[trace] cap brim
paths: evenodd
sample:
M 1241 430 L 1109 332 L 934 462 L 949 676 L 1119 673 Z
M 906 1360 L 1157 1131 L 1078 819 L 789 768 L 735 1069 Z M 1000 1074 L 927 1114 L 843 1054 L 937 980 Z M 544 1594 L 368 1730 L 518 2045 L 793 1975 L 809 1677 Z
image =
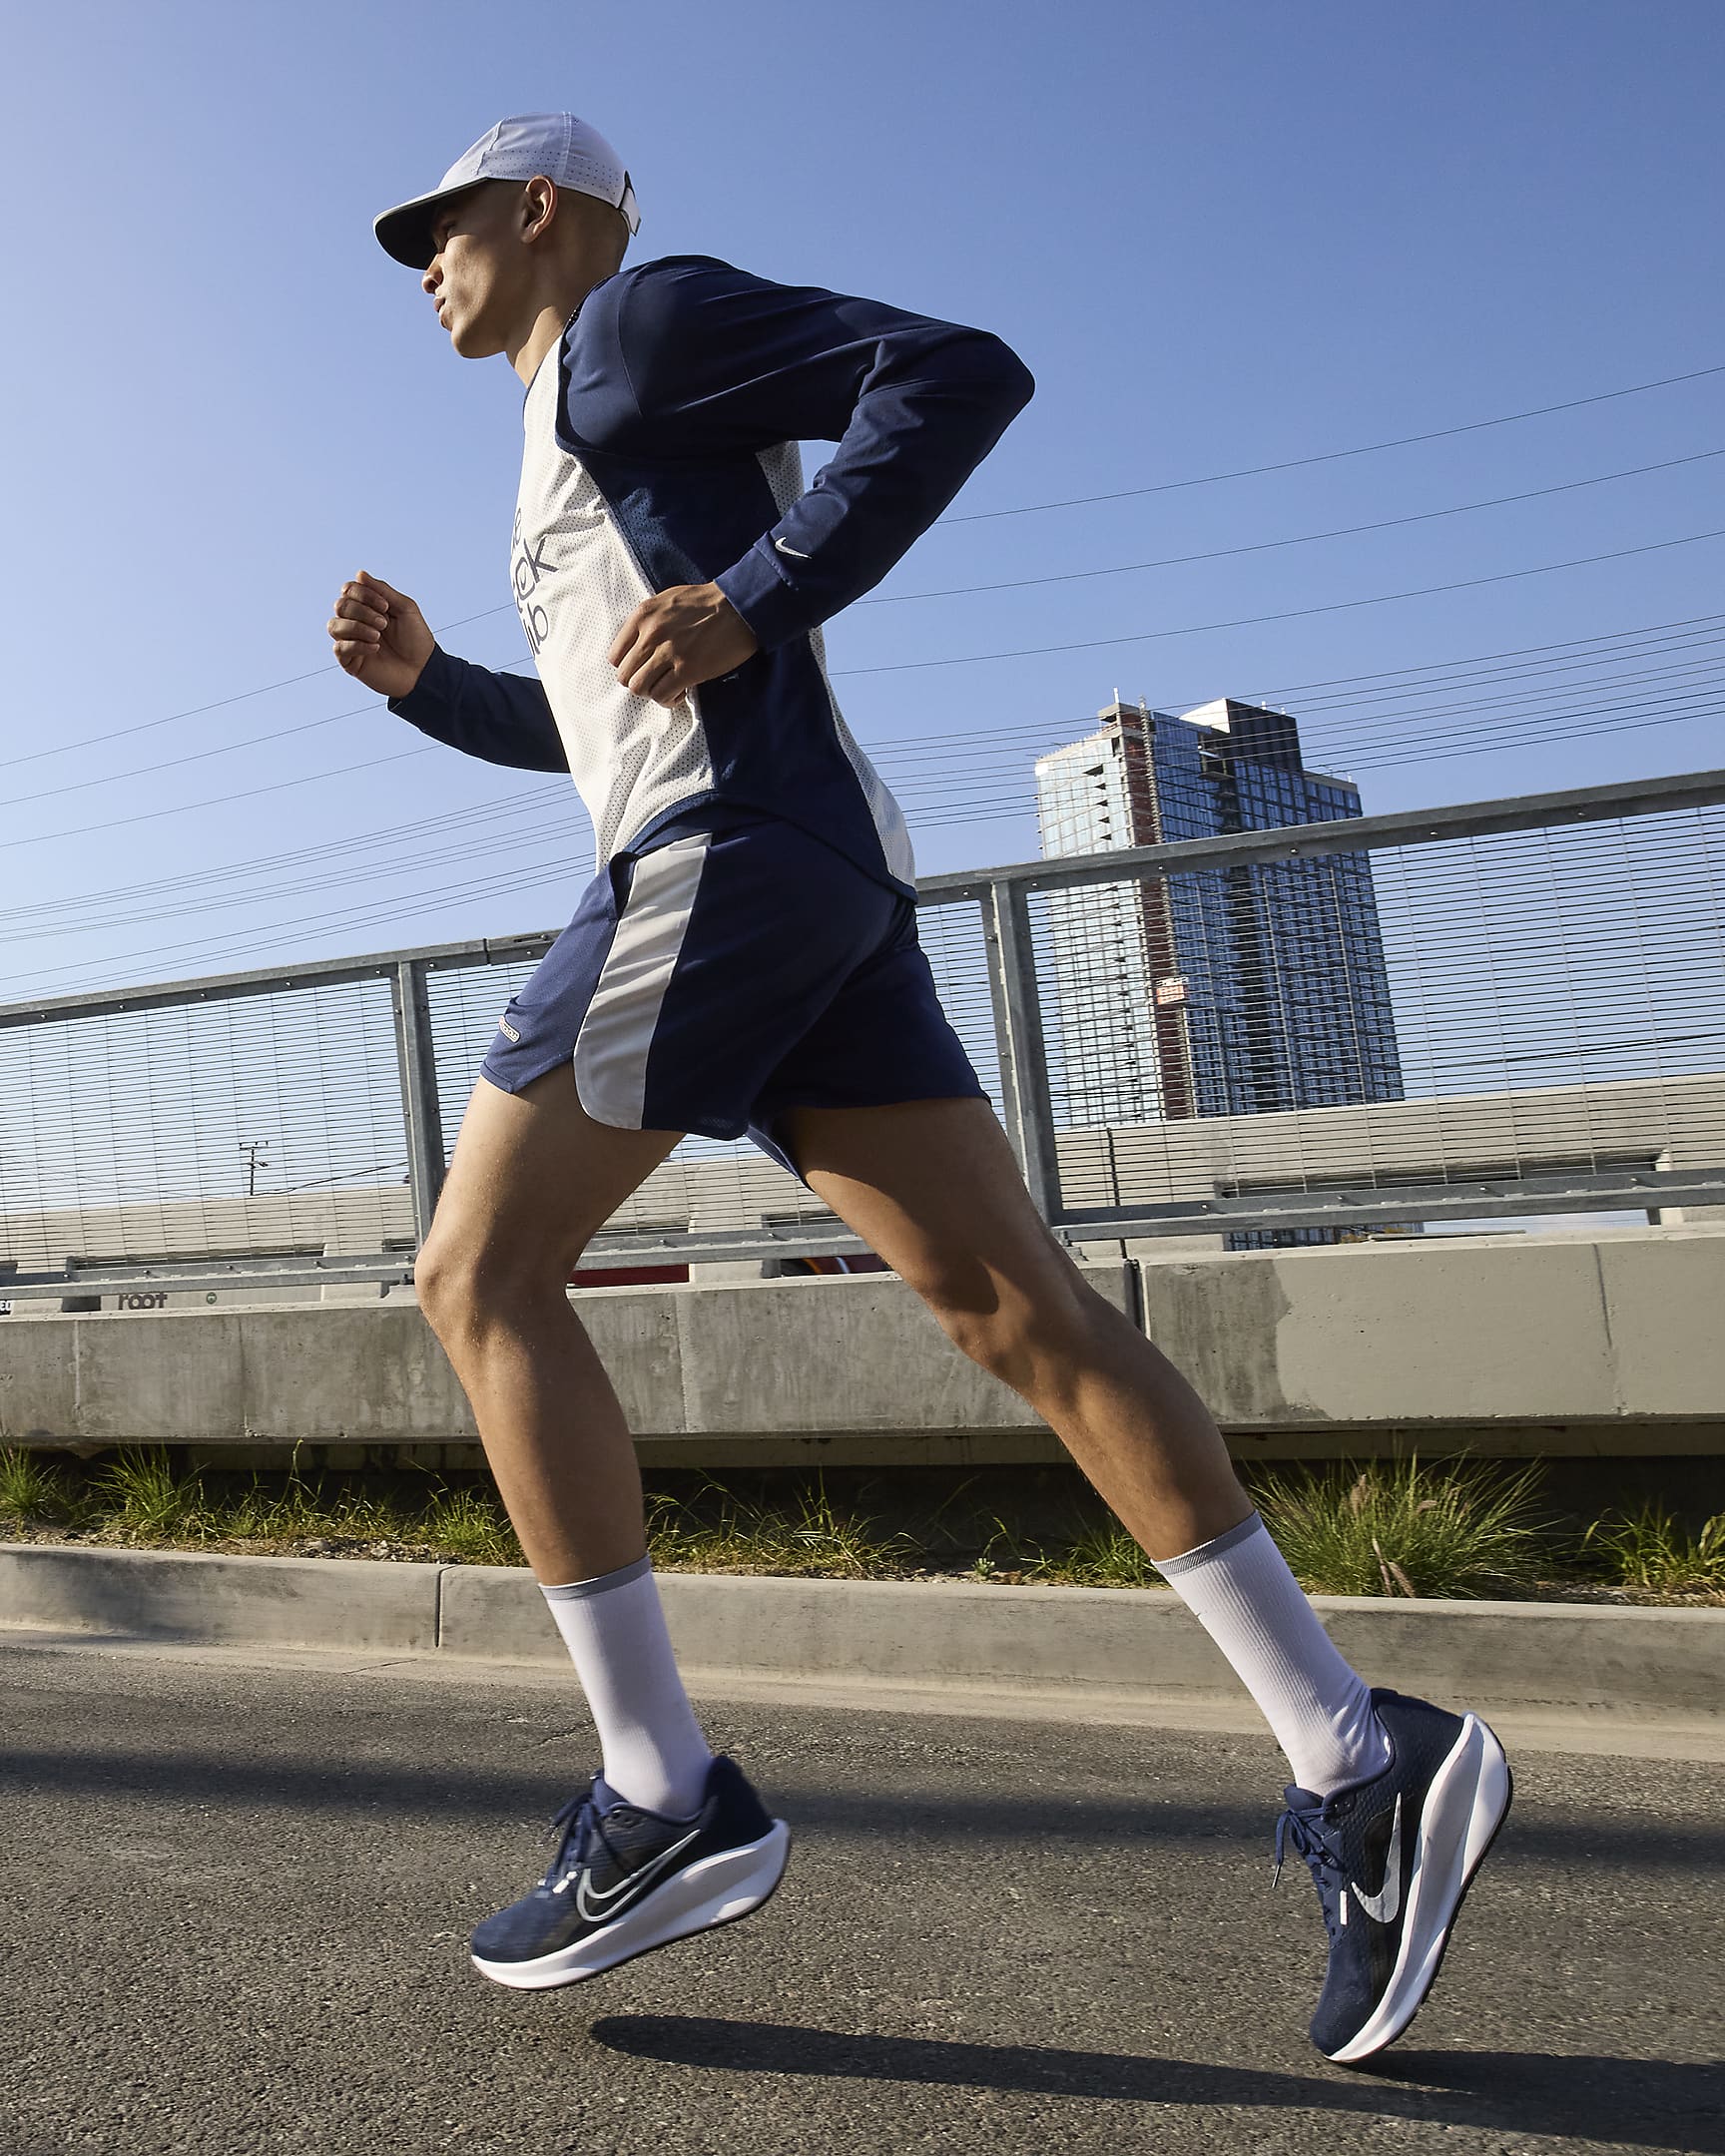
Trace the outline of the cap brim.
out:
M 484 183 L 480 180 L 469 180 L 417 198 L 382 213 L 374 220 L 374 233 L 381 247 L 393 260 L 410 269 L 423 272 L 435 253 L 431 227 L 438 208 Z

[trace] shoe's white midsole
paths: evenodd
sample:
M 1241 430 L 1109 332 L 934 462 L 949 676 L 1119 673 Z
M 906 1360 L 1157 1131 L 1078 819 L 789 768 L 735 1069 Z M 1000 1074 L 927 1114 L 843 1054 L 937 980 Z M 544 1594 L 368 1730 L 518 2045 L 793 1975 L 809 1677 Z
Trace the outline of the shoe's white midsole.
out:
M 1459 1899 L 1508 1807 L 1509 1777 L 1502 1748 L 1488 1727 L 1468 1713 L 1459 1736 L 1429 1789 L 1410 1875 L 1402 1937 L 1395 1966 L 1379 2004 L 1352 2040 L 1328 2055 L 1337 2062 L 1356 2062 L 1388 2044 L 1411 2020 L 1430 1987 Z
M 746 1915 L 767 1898 L 779 1882 L 789 1858 L 790 1834 L 785 1822 L 775 1821 L 769 1834 L 760 1841 L 704 1859 L 672 1875 L 622 1916 L 561 1950 L 529 1961 L 495 1962 L 473 1955 L 473 1966 L 489 1978 L 508 1987 L 527 1989 L 551 1988 L 573 1982 L 675 1939 Z

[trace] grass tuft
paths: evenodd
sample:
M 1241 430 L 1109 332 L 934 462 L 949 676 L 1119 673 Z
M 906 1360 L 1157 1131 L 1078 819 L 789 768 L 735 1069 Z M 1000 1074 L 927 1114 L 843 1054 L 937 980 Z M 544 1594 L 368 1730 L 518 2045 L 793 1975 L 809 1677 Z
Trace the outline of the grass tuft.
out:
M 1166 1585 L 1148 1557 L 1122 1526 L 1112 1522 L 1082 1532 L 1055 1557 L 1042 1559 L 1028 1576 L 1076 1585 L 1106 1587 L 1156 1588 Z
M 0 1449 L 0 1518 L 24 1525 L 40 1523 L 64 1524 L 77 1517 L 81 1506 L 60 1474 L 28 1449 Z
M 197 1472 L 178 1473 L 166 1448 L 126 1448 L 92 1479 L 91 1495 L 111 1528 L 140 1542 L 208 1540 L 209 1521 Z
M 917 1547 L 906 1533 L 881 1534 L 872 1519 L 835 1504 L 820 1477 L 787 1506 L 750 1502 L 718 1482 L 708 1482 L 693 1501 L 660 1494 L 648 1500 L 648 1542 L 655 1566 L 712 1571 L 743 1571 L 853 1579 L 899 1576 L 915 1565 Z
M 1536 1583 L 1545 1527 L 1536 1509 L 1540 1477 L 1537 1467 L 1513 1471 L 1474 1461 L 1434 1467 L 1411 1458 L 1296 1476 L 1269 1475 L 1256 1482 L 1259 1510 L 1297 1578 L 1308 1591 L 1365 1596 L 1443 1596 L 1466 1598 L 1523 1593 Z
M 1667 1594 L 1725 1594 L 1725 1513 L 1713 1515 L 1691 1536 L 1668 1511 L 1650 1502 L 1633 1514 L 1620 1514 L 1589 1526 L 1583 1538 L 1583 1550 L 1603 1560 L 1613 1578 L 1625 1587 Z
M 415 1534 L 436 1549 L 439 1554 L 468 1564 L 522 1566 L 525 1561 L 520 1545 L 499 1501 L 489 1493 L 469 1488 L 444 1488 L 437 1489 L 413 1525 Z

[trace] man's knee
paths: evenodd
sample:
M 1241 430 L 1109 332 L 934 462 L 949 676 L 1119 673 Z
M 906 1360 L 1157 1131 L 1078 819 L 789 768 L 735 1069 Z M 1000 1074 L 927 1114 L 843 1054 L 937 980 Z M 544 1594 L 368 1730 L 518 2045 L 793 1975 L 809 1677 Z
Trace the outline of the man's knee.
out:
M 421 1311 L 440 1338 L 466 1334 L 520 1308 L 537 1294 L 563 1289 L 575 1258 L 527 1242 L 464 1233 L 435 1224 L 414 1262 L 414 1284 Z
M 413 1281 L 419 1306 L 428 1322 L 439 1335 L 458 1321 L 458 1313 L 471 1302 L 476 1282 L 471 1256 L 454 1238 L 434 1227 L 414 1260 Z
M 978 1266 L 918 1284 L 922 1297 L 950 1339 L 972 1361 L 1020 1391 L 1034 1388 L 1042 1378 L 1084 1355 L 1098 1301 L 1080 1279 L 1052 1271 L 1028 1286 L 1002 1282 Z

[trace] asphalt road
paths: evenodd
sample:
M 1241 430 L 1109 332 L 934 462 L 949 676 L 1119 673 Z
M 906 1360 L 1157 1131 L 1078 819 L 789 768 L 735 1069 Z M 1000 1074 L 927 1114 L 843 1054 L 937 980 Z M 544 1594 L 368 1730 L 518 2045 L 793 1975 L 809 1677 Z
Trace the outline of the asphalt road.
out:
M 583 1714 L 555 1675 L 230 1661 L 0 1643 L 0 2151 L 159 2156 L 426 2156 L 446 2150 L 516 2156 L 816 2156 L 825 2151 L 1295 2153 L 1724 2150 L 1725 1767 L 1536 1754 L 1519 1761 L 1517 1809 L 1466 1909 L 1438 1989 L 1403 2043 L 1371 2074 L 1331 2068 L 1305 2039 L 1323 1933 L 1303 1870 L 1270 1890 L 1269 1842 L 1279 1778 L 1267 1739 L 758 1704 L 709 1706 L 711 1733 L 743 1760 L 800 1838 L 785 1887 L 752 1921 L 554 1994 L 519 1995 L 485 1984 L 465 1962 L 466 1930 L 543 1867 L 546 1821 L 591 1760 Z

